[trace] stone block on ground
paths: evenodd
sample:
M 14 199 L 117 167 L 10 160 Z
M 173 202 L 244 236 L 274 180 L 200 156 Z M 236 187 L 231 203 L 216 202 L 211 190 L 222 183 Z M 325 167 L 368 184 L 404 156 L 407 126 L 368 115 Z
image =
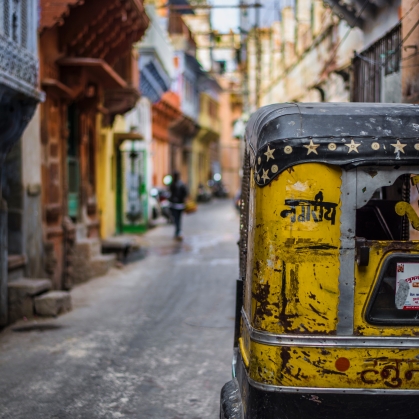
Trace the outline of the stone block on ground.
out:
M 34 306 L 33 297 L 38 295 L 51 289 L 52 285 L 50 279 L 40 279 L 18 278 L 20 279 L 13 280 L 8 283 L 8 312 L 9 322 L 13 322 L 24 317 L 32 317 L 34 313 Z
M 41 316 L 50 316 L 54 317 L 60 314 L 67 312 L 71 310 L 71 296 L 69 292 L 65 291 L 51 291 L 47 293 L 37 297 L 36 296 L 34 300 L 35 306 L 35 313 Z
M 94 277 L 104 275 L 108 272 L 109 268 L 115 266 L 116 258 L 116 254 L 107 254 L 105 255 L 101 254 L 101 243 L 99 239 L 94 238 L 90 239 L 84 239 L 77 243 L 75 249 L 73 256 L 72 271 L 73 284 L 83 283 Z
M 100 239 L 96 238 L 85 238 L 80 240 L 76 241 L 75 246 L 75 252 L 86 258 L 91 258 L 101 254 L 101 243 Z
M 92 259 L 91 264 L 92 273 L 92 277 L 101 276 L 105 275 L 109 270 L 111 268 L 115 266 L 116 262 L 116 254 L 108 254 L 104 255 L 101 255 L 96 257 Z
M 133 240 L 130 240 L 122 237 L 112 237 L 102 241 L 102 253 L 105 254 L 115 253 L 118 260 L 122 260 L 126 258 L 129 253 L 135 248 L 136 244 Z

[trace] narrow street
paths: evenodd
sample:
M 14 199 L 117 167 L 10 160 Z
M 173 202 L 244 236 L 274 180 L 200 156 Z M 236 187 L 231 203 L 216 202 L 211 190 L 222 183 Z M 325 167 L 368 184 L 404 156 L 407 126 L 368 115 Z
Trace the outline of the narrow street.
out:
M 69 313 L 54 319 L 19 322 L 0 332 L 0 418 L 26 419 L 67 418 L 75 419 L 112 418 L 165 419 L 217 419 L 219 411 L 219 393 L 223 384 L 230 379 L 234 317 L 235 285 L 238 269 L 238 216 L 230 199 L 201 205 L 196 213 L 185 215 L 183 220 L 185 238 L 182 243 L 172 240 L 173 226 L 160 225 L 142 237 L 148 252 L 145 258 L 118 269 L 112 269 L 108 275 L 88 282 L 72 290 L 73 310 Z

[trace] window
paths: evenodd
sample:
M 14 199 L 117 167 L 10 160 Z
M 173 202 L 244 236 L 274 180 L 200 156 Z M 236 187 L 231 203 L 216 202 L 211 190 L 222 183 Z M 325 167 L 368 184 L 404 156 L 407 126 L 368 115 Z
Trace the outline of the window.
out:
M 407 217 L 398 215 L 395 210 L 396 204 L 401 201 L 411 202 L 410 197 L 417 196 L 417 190 L 416 186 L 411 185 L 411 175 L 401 175 L 391 186 L 384 186 L 376 190 L 372 198 L 362 207 L 356 210 L 356 237 L 360 237 L 369 240 L 409 240 L 410 236 L 410 223 Z M 413 206 L 417 208 L 417 198 Z
M 0 12 L 0 16 L 2 16 L 2 21 L 0 27 L 3 27 L 3 31 L 4 35 L 10 38 L 15 42 L 27 49 L 28 43 L 29 15 L 29 2 L 26 0 L 2 0 L 3 8 Z
M 419 238 L 419 232 L 411 225 L 415 224 L 418 229 L 418 221 L 419 177 L 414 174 L 402 174 L 392 183 L 391 176 L 398 176 L 391 172 L 382 177 L 382 173 L 370 171 L 371 176 L 381 176 L 380 182 L 392 185 L 379 187 L 368 202 L 356 211 L 356 233 L 357 239 L 392 241 L 402 241 L 406 244 L 400 244 L 398 253 L 391 253 L 384 261 L 378 273 L 378 279 L 366 310 L 366 319 L 370 324 L 396 325 L 419 324 L 419 254 L 410 253 L 409 241 Z M 396 206 L 400 202 L 405 209 L 399 215 L 396 211 Z M 408 250 L 404 254 L 403 249 Z
M 386 259 L 381 270 L 379 278 L 371 299 L 367 309 L 366 318 L 369 323 L 374 324 L 394 324 L 398 325 L 415 324 L 419 324 L 419 255 L 403 254 L 393 254 Z

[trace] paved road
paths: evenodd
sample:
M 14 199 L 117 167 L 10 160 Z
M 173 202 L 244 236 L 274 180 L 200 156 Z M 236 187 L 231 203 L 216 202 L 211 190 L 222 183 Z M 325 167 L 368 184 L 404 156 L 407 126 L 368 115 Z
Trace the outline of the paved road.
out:
M 0 333 L 0 418 L 44 419 L 51 418 L 91 419 L 95 418 L 218 419 L 218 399 L 221 386 L 230 379 L 234 317 L 235 280 L 238 270 L 237 254 L 238 218 L 230 201 L 218 201 L 200 207 L 198 212 L 184 217 L 185 240 L 182 244 L 172 240 L 172 226 L 160 226 L 143 236 L 149 250 L 146 258 L 77 287 L 72 292 L 74 311 L 56 319 L 16 325 Z

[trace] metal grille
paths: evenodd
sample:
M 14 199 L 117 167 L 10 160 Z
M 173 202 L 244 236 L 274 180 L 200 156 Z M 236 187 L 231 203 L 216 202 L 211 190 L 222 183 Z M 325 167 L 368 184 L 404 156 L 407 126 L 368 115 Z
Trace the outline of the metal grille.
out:
M 246 149 L 244 157 L 243 169 L 242 188 L 241 193 L 240 216 L 240 240 L 239 244 L 240 258 L 240 277 L 243 281 L 246 275 L 247 253 L 248 226 L 249 212 L 250 183 L 250 156 L 248 151 Z
M 18 12 L 18 2 L 14 0 L 11 22 L 11 36 L 14 42 L 18 43 L 18 37 L 19 31 L 18 26 L 19 28 L 18 17 L 19 13 Z
M 20 30 L 21 34 L 21 46 L 25 48 L 27 47 L 28 33 L 28 7 L 27 0 L 21 0 L 21 26 Z
M 10 35 L 10 0 L 4 0 L 3 9 L 3 19 L 4 33 L 8 38 Z
M 373 102 L 377 103 L 381 102 L 381 91 L 383 74 L 387 75 L 400 71 L 401 51 L 401 24 L 399 23 L 381 39 L 359 54 L 356 54 L 352 62 L 353 75 L 352 94 L 351 102 Z

